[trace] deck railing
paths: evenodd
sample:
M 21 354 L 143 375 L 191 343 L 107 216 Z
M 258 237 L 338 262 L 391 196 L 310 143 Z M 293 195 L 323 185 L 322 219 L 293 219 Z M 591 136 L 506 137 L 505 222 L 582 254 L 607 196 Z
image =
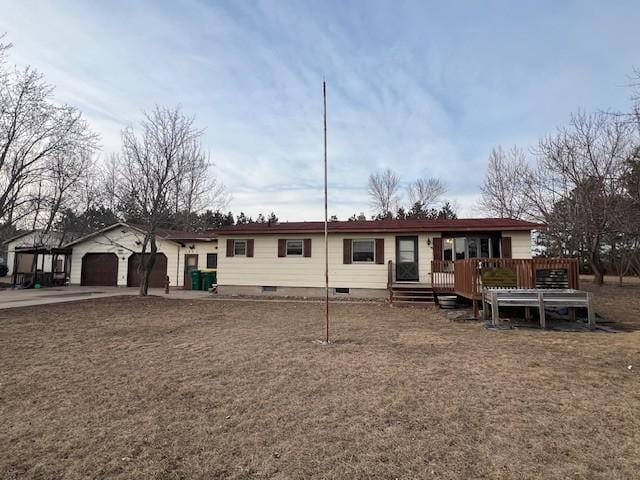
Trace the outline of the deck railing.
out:
M 431 262 L 432 269 L 431 276 L 432 288 L 439 292 L 454 292 L 454 262 L 445 260 L 435 260 Z
M 516 288 L 562 288 L 579 289 L 578 259 L 566 258 L 503 259 L 489 259 L 483 258 L 452 261 L 432 260 L 432 285 L 435 292 L 453 292 L 461 296 L 471 299 L 480 299 L 482 292 L 482 270 L 502 268 L 516 270 Z

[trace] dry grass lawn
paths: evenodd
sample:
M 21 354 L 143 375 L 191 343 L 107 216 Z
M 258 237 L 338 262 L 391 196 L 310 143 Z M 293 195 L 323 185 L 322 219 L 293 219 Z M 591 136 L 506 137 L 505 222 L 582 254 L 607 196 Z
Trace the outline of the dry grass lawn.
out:
M 449 323 L 435 310 L 390 308 L 379 304 L 343 304 L 332 306 L 336 344 L 327 347 L 313 342 L 323 334 L 321 304 L 193 301 L 124 297 L 0 311 L 0 478 L 116 478 L 197 479 L 306 478 L 348 479 L 479 478 L 586 478 L 637 479 L 640 471 L 640 330 L 621 334 L 544 332 L 532 330 L 488 331 L 478 323 Z M 625 312 L 637 322 L 640 311 L 637 302 Z

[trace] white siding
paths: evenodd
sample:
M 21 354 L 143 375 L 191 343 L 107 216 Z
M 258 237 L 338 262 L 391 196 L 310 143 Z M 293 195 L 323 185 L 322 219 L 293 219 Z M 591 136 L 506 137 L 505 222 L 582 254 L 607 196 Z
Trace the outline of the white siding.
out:
M 527 231 L 506 231 L 502 233 L 503 237 L 511 237 L 512 247 L 512 258 L 517 259 L 528 259 L 532 258 L 531 232 Z
M 80 284 L 81 280 L 82 259 L 86 253 L 116 253 L 118 257 L 118 286 L 127 286 L 128 260 L 131 254 L 140 252 L 140 246 L 135 243 L 143 241 L 143 234 L 133 229 L 119 226 L 103 233 L 72 246 L 73 251 L 72 255 L 70 280 L 71 284 Z M 217 249 L 217 242 L 186 242 L 184 247 L 175 242 L 157 239 L 158 253 L 164 253 L 167 258 L 167 274 L 170 280 L 170 285 L 174 287 L 182 287 L 184 278 L 184 253 L 190 253 L 199 254 L 199 268 L 206 266 L 206 253 L 215 253 Z M 188 249 L 193 244 L 194 249 Z
M 220 252 L 219 259 L 219 285 L 254 286 L 324 287 L 324 238 L 322 234 L 304 235 L 280 235 L 233 236 L 220 236 Z M 329 266 L 330 288 L 386 288 L 388 267 L 386 263 L 390 260 L 395 261 L 395 234 L 330 234 L 329 239 Z M 343 240 L 346 238 L 352 239 L 365 238 L 371 239 L 380 238 L 384 239 L 384 264 L 361 263 L 343 264 Z M 277 239 L 301 239 L 312 238 L 312 254 L 311 258 L 301 257 L 277 257 Z M 433 256 L 431 245 L 427 245 L 427 239 L 440 234 L 418 234 L 419 272 L 421 282 L 430 282 L 431 261 Z M 227 238 L 238 239 L 254 238 L 254 257 L 226 257 L 226 242 Z
M 198 269 L 202 270 L 206 270 L 207 263 L 206 262 L 208 253 L 218 253 L 218 242 L 216 240 L 209 242 L 185 242 L 185 247 L 180 248 L 177 265 L 178 269 L 176 274 L 178 283 L 174 283 L 173 277 L 170 274 L 171 281 L 171 285 L 182 287 L 184 286 L 184 256 L 188 254 L 192 255 L 194 254 L 198 255 Z M 218 255 L 218 262 L 220 258 L 220 255 Z M 192 245 L 194 248 L 190 248 Z

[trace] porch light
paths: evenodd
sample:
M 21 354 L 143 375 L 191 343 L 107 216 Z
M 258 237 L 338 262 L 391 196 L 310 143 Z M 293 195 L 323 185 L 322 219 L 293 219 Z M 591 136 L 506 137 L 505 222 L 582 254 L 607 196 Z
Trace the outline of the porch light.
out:
M 430 236 L 427 240 L 427 245 L 430 246 L 431 246 L 431 240 Z

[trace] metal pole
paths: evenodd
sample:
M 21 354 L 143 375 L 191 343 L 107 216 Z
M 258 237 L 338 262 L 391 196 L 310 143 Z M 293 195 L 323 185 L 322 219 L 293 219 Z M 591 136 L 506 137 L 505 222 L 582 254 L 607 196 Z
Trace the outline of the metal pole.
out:
M 326 333 L 326 342 L 329 343 L 329 279 L 328 256 L 328 189 L 327 185 L 328 181 L 327 168 L 327 126 L 326 93 L 326 81 L 323 79 L 323 95 L 324 117 L 324 211 L 325 215 L 324 224 L 325 252 L 325 303 Z

